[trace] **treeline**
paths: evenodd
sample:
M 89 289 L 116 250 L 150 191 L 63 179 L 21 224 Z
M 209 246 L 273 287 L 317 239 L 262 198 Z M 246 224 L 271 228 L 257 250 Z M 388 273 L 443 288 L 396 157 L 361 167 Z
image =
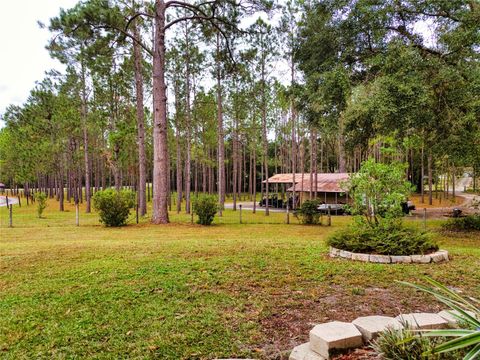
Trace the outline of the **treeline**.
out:
M 227 194 L 236 202 L 242 196 L 253 200 L 257 192 L 268 193 L 269 186 L 261 181 L 276 173 L 354 172 L 367 157 L 374 156 L 379 161 L 401 160 L 409 163 L 407 176 L 423 194 L 428 188 L 431 200 L 433 190 L 455 181 L 455 174 L 468 167 L 476 175 L 480 166 L 479 96 L 480 90 L 479 45 L 480 6 L 471 1 L 387 1 L 376 4 L 366 1 L 323 1 L 270 3 L 258 0 L 239 2 L 215 0 L 209 2 L 88 0 L 62 12 L 47 25 L 53 36 L 47 47 L 53 57 L 65 64 L 65 73 L 52 71 L 32 90 L 26 103 L 21 106 L 10 106 L 2 116 L 7 126 L 0 131 L 1 180 L 12 187 L 52 189 L 51 194 L 58 194 L 61 210 L 65 201 L 85 201 L 89 212 L 92 193 L 102 188 L 130 186 L 137 191 L 140 213 L 145 216 L 150 195 L 153 200 L 152 222 L 168 223 L 168 209 L 190 212 L 192 196 L 199 192 L 217 193 L 222 208 Z

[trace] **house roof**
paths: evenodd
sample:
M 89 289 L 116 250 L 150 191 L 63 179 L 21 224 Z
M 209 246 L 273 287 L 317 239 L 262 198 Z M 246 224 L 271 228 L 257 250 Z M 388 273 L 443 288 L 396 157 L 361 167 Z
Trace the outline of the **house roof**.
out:
M 324 182 L 340 182 L 348 179 L 349 175 L 348 173 L 317 173 L 317 183 Z M 269 184 L 281 184 L 279 183 L 288 184 L 293 184 L 293 173 L 281 173 L 273 176 L 268 179 Z M 310 173 L 295 173 L 295 183 L 299 184 L 302 180 L 302 174 L 303 176 L 303 182 L 310 182 Z M 262 183 L 266 183 L 265 179 Z
M 345 192 L 347 190 L 341 187 L 341 182 L 345 180 L 333 181 L 327 181 L 317 182 L 316 192 L 320 192 L 335 193 Z M 315 183 L 311 184 L 309 180 L 302 183 L 295 184 L 295 187 L 291 186 L 286 191 L 290 192 L 294 191 L 294 187 L 296 192 L 302 192 L 300 191 L 306 192 L 315 191 Z
M 349 178 L 349 173 L 317 173 L 317 178 L 316 191 L 321 192 L 330 192 L 332 193 L 345 192 L 346 190 L 342 188 L 341 184 Z M 306 192 L 315 191 L 315 183 L 310 181 L 310 173 L 295 173 L 295 186 L 291 186 L 286 190 L 290 192 L 295 191 L 302 191 Z M 276 174 L 268 179 L 269 183 L 276 184 L 282 183 L 285 184 L 293 185 L 293 173 L 285 173 L 283 174 Z M 302 174 L 303 176 L 303 182 L 302 179 Z

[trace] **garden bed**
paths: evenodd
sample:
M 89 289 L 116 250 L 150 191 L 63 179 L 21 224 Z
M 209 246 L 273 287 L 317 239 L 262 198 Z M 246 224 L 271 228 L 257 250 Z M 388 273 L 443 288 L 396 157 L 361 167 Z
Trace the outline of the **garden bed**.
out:
M 392 255 L 385 255 L 371 254 L 357 253 L 343 250 L 331 247 L 329 252 L 331 257 L 338 257 L 358 261 L 376 263 L 417 263 L 437 263 L 449 261 L 449 255 L 447 250 L 440 250 L 429 254 L 419 255 L 398 256 Z

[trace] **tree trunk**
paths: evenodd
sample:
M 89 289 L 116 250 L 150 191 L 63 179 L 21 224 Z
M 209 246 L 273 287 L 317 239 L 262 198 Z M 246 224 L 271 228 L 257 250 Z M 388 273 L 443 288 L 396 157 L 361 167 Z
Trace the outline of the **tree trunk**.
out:
M 142 217 L 147 213 L 146 195 L 146 164 L 145 141 L 144 101 L 143 74 L 143 63 L 142 65 L 143 58 L 140 46 L 136 41 L 133 41 L 134 62 L 135 80 L 136 102 L 137 128 L 138 156 L 138 168 L 139 172 L 138 177 L 138 199 L 139 213 Z M 140 38 L 140 33 L 138 28 L 136 18 L 133 23 L 133 33 L 135 38 Z
M 83 62 L 81 64 L 81 79 L 82 83 L 81 106 L 81 113 L 83 132 L 84 157 L 85 173 L 85 185 L 86 213 L 91 213 L 91 207 L 90 200 L 91 202 L 90 189 L 90 165 L 88 147 L 88 139 L 87 116 L 87 100 L 86 83 L 86 79 L 85 70 Z M 81 182 L 80 184 L 80 192 L 81 190 Z
M 430 150 L 427 158 L 428 176 L 429 195 L 429 205 L 432 205 L 433 203 L 432 192 L 433 188 L 432 187 L 433 183 L 432 172 L 432 155 Z
M 225 153 L 223 118 L 222 89 L 221 86 L 220 49 L 220 35 L 221 34 L 217 33 L 216 38 L 216 45 L 217 57 L 216 61 L 217 93 L 217 111 L 218 133 L 218 180 L 217 178 L 218 186 L 219 208 L 219 216 L 222 216 L 222 211 L 224 207 L 225 199 Z
M 153 59 L 153 105 L 154 109 L 153 140 L 153 150 L 154 154 L 153 165 L 153 206 L 152 223 L 157 224 L 165 224 L 169 222 L 168 211 L 168 164 L 169 160 L 167 134 L 167 105 L 165 77 L 165 4 L 164 0 L 155 0 L 154 50 Z
M 187 22 L 185 22 L 186 28 L 185 33 L 186 55 L 185 64 L 186 62 L 186 104 L 185 102 L 186 110 L 186 146 L 185 169 L 185 198 L 186 202 L 185 207 L 186 213 L 189 214 L 190 212 L 190 201 L 191 179 L 191 122 L 190 99 L 190 64 L 189 43 L 189 39 L 188 35 L 189 31 Z
M 344 122 L 343 115 L 340 115 L 339 122 L 339 133 L 338 142 L 339 160 L 338 169 L 340 173 L 342 173 L 346 172 L 346 158 L 345 147 L 344 126 Z
M 421 202 L 422 204 L 425 202 L 424 189 L 424 177 L 425 173 L 424 164 L 424 148 L 422 144 L 421 153 L 421 180 L 420 184 L 421 190 Z

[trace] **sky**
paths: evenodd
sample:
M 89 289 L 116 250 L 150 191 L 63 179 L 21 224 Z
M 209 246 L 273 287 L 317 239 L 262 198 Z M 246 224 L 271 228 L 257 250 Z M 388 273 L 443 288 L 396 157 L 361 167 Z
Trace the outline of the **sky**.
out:
M 64 69 L 58 61 L 51 59 L 45 47 L 51 36 L 47 29 L 40 29 L 37 23 L 39 21 L 48 24 L 50 18 L 58 15 L 60 8 L 68 9 L 76 4 L 78 0 L 0 0 L 0 13 L 3 17 L 0 26 L 0 115 L 4 113 L 7 106 L 11 104 L 20 105 L 25 102 L 31 89 L 35 86 L 35 82 L 43 79 L 45 72 L 51 69 Z M 0 128 L 3 125 L 0 120 Z

